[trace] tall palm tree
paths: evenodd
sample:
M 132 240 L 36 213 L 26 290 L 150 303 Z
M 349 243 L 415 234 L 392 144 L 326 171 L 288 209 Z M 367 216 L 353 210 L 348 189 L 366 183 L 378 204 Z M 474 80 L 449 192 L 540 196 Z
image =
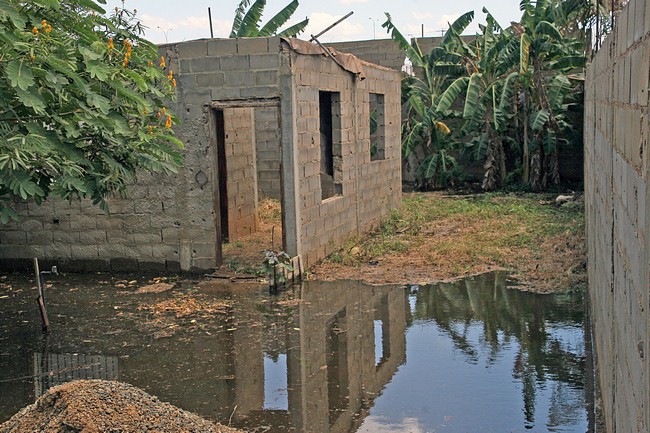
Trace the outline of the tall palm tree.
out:
M 264 37 L 276 35 L 286 37 L 294 37 L 303 31 L 309 22 L 308 18 L 290 27 L 283 30 L 279 30 L 291 17 L 299 5 L 299 0 L 293 0 L 272 18 L 266 24 L 260 28 L 261 19 L 266 5 L 266 0 L 255 0 L 251 6 L 251 0 L 241 0 L 235 12 L 230 38 L 247 37 Z

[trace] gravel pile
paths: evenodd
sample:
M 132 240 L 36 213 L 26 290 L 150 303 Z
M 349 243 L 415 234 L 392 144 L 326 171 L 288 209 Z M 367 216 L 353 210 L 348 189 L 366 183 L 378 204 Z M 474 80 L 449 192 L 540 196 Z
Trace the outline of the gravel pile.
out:
M 0 433 L 146 433 L 237 433 L 241 431 L 210 422 L 198 416 L 161 401 L 139 389 L 124 383 L 100 380 L 83 380 L 68 383 L 52 388 L 33 404 L 23 409 L 0 426 Z

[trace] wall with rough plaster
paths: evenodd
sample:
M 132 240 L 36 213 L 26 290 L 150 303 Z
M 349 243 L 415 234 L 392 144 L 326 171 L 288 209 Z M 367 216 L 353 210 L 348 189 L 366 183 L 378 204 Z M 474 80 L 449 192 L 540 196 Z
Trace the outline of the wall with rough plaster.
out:
M 585 190 L 587 223 L 589 288 L 603 408 L 608 432 L 646 432 L 650 430 L 650 279 L 650 256 L 647 248 L 650 220 L 648 177 L 648 161 L 650 130 L 648 112 L 648 91 L 650 68 L 650 6 L 644 0 L 632 0 L 618 16 L 615 27 L 587 69 L 585 97 Z

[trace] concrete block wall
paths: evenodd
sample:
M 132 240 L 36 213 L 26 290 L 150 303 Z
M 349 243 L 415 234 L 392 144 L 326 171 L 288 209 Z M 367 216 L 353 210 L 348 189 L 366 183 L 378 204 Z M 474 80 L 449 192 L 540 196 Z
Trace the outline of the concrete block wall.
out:
M 197 145 L 197 153 L 186 156 L 185 167 L 192 166 L 175 176 L 153 175 L 139 175 L 137 181 L 129 187 L 127 198 L 108 198 L 109 216 L 88 200 L 67 201 L 51 198 L 39 206 L 32 202 L 18 204 L 16 209 L 21 217 L 20 223 L 11 223 L 0 229 L 0 267 L 11 269 L 31 268 L 31 259 L 38 256 L 44 266 L 55 264 L 63 271 L 73 270 L 88 271 L 131 271 L 174 272 L 207 266 L 214 255 L 214 233 L 211 208 L 212 195 L 196 180 L 209 175 L 209 168 L 199 155 L 209 152 L 206 146 L 200 146 L 186 137 L 188 145 Z M 192 128 L 200 136 L 200 122 Z
M 179 79 L 177 112 L 186 121 L 191 121 L 208 106 L 223 110 L 226 133 L 226 155 L 228 202 L 228 240 L 233 241 L 253 232 L 257 229 L 256 209 L 258 196 L 256 162 L 256 135 L 260 132 L 260 139 L 266 140 L 265 147 L 279 149 L 279 141 L 273 141 L 271 134 L 273 126 L 262 109 L 250 107 L 251 101 L 279 98 L 281 39 L 275 38 L 206 39 L 160 47 L 170 56 L 175 56 L 179 58 L 177 75 Z M 279 171 L 271 180 L 268 170 L 263 173 L 264 185 L 279 186 Z M 266 160 L 261 167 L 270 166 Z
M 391 39 L 372 39 L 374 40 L 327 43 L 323 45 L 331 47 L 338 51 L 353 54 L 364 61 L 390 68 L 394 70 L 400 71 L 404 63 L 405 57 L 404 51 L 400 49 L 398 44 Z
M 293 60 L 297 112 L 296 121 L 300 219 L 298 223 L 302 241 L 300 251 L 306 266 L 310 266 L 328 255 L 346 240 L 375 226 L 394 208 L 399 208 L 401 203 L 400 112 L 400 73 L 377 65 L 364 64 L 365 80 L 360 81 L 352 74 L 327 57 L 299 55 Z M 319 100 L 319 91 L 338 92 L 340 118 L 333 120 L 336 130 L 334 141 L 335 154 L 340 155 L 340 168 L 334 177 L 341 186 L 342 194 L 323 200 L 320 172 L 321 147 Z M 384 94 L 386 110 L 385 151 L 387 159 L 370 162 L 370 147 L 369 92 Z
M 258 222 L 257 211 L 257 181 L 254 108 L 233 108 L 224 110 L 225 138 L 225 150 L 227 173 L 228 221 L 228 241 L 234 241 L 257 231 Z
M 257 160 L 257 171 L 258 195 L 261 199 L 265 197 L 280 200 L 281 196 L 280 162 L 281 160 L 281 145 L 280 141 L 281 137 L 279 111 L 278 107 L 266 107 L 264 108 L 256 108 L 254 113 L 255 121 L 256 154 Z
M 404 63 L 406 56 L 404 51 L 400 49 L 399 45 L 391 39 L 374 39 L 372 40 L 326 43 L 325 46 L 333 48 L 338 51 L 352 54 L 365 61 L 395 70 L 400 71 Z M 441 37 L 425 37 L 423 38 L 413 38 L 417 42 L 423 54 L 429 54 L 433 48 L 439 45 L 443 38 Z M 476 38 L 472 35 L 462 37 L 466 42 Z
M 184 120 L 196 118 L 203 109 L 204 104 L 215 101 L 245 100 L 255 98 L 279 97 L 280 38 L 242 38 L 240 39 L 205 39 L 161 46 L 161 51 L 179 58 L 178 70 L 173 70 L 179 77 L 179 108 L 178 113 Z
M 214 101 L 231 101 L 279 97 L 280 38 L 207 40 L 207 39 L 161 46 L 158 51 L 166 57 L 168 66 L 177 77 L 177 100 L 171 107 L 183 122 L 173 129 L 185 145 L 184 164 L 177 175 L 144 175 L 128 188 L 127 199 L 113 198 L 108 200 L 111 213 L 110 217 L 87 201 L 66 202 L 52 199 L 40 206 L 30 203 L 19 203 L 17 207 L 22 223 L 4 226 L 0 232 L 0 266 L 4 268 L 31 267 L 31 258 L 38 256 L 58 265 L 65 270 L 174 271 L 212 268 L 217 264 L 218 258 L 213 186 L 215 182 L 216 164 L 211 140 L 214 136 L 209 104 Z M 244 218 L 245 228 L 254 225 L 250 218 Z
M 648 186 L 648 161 L 650 130 L 648 112 L 648 99 L 650 67 L 650 6 L 644 0 L 631 0 L 616 20 L 617 25 L 587 69 L 585 93 L 585 193 L 589 260 L 588 267 L 590 296 L 603 407 L 608 432 L 647 432 L 650 428 L 650 256 L 647 246 L 650 223 L 650 190 Z

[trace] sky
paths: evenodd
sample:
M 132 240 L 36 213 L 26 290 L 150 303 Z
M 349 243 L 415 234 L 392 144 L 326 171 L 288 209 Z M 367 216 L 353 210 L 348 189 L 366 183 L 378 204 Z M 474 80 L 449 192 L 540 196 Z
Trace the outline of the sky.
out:
M 311 25 L 298 37 L 309 40 L 310 35 L 318 33 L 337 20 L 352 11 L 353 15 L 318 39 L 323 43 L 332 42 L 390 38 L 381 24 L 386 21 L 385 11 L 389 13 L 398 29 L 406 36 L 421 36 L 424 24 L 424 36 L 439 36 L 457 17 L 470 10 L 475 10 L 475 20 L 467 31 L 473 34 L 478 28 L 478 23 L 483 21 L 482 7 L 485 6 L 501 25 L 506 26 L 520 18 L 519 0 L 311 0 L 300 0 L 300 5 L 290 21 L 285 27 L 309 17 Z M 208 7 L 211 8 L 214 37 L 228 37 L 238 0 L 123 0 L 107 0 L 105 8 L 109 11 L 117 6 L 137 10 L 137 16 L 148 29 L 145 37 L 155 43 L 176 42 L 210 37 Z M 268 0 L 262 20 L 263 24 L 291 1 L 289 0 Z

